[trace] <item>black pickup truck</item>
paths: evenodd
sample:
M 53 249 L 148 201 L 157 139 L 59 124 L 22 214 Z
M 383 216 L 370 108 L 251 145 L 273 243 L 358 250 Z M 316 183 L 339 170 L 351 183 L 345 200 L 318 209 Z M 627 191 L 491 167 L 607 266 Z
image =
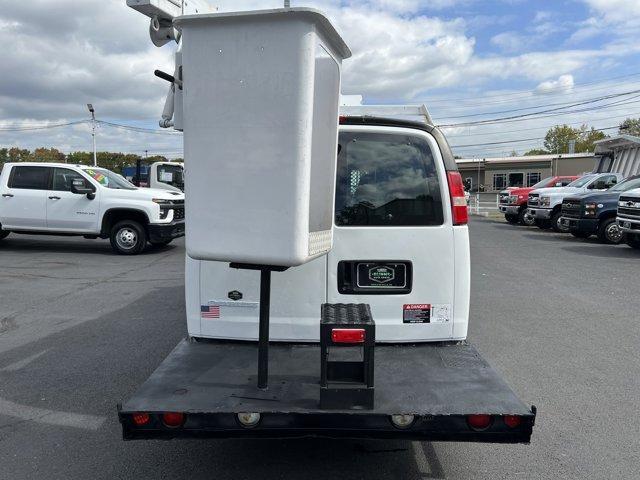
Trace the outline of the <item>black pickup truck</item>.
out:
M 616 220 L 619 196 L 624 192 L 640 187 L 640 175 L 631 177 L 605 191 L 575 195 L 564 199 L 562 205 L 562 216 L 561 223 L 568 228 L 571 234 L 579 238 L 587 238 L 595 234 L 602 243 L 619 244 L 624 240 L 624 235 Z

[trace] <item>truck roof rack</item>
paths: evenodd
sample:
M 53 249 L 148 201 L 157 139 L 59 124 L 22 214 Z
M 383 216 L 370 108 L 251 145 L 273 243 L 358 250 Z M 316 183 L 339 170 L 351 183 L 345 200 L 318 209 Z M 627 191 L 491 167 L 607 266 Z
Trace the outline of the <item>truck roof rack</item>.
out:
M 430 126 L 434 125 L 433 121 L 427 108 L 425 105 L 356 105 L 352 106 L 340 106 L 340 114 L 346 116 L 371 117 L 375 117 L 394 118 L 398 117 L 407 120 L 417 121 Z

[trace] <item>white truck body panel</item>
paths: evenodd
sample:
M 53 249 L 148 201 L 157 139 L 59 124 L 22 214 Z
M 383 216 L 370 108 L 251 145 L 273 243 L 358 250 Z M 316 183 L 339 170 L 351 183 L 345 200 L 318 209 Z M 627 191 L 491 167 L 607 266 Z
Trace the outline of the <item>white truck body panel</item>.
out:
M 313 9 L 288 9 L 187 16 L 176 19 L 173 24 L 182 30 L 182 46 L 185 159 L 189 166 L 187 181 L 187 252 L 192 258 L 268 265 L 297 266 L 327 253 L 332 245 L 332 224 L 341 63 L 351 53 L 326 17 Z M 210 208 L 217 205 L 227 205 L 224 209 Z
M 433 152 L 441 194 L 444 221 L 442 225 L 418 227 L 334 227 L 335 246 L 328 255 L 282 273 L 272 273 L 271 327 L 270 336 L 272 341 L 292 341 L 315 342 L 319 341 L 319 316 L 321 303 L 369 303 L 376 323 L 376 341 L 393 343 L 462 340 L 467 336 L 469 309 L 470 261 L 468 227 L 453 225 L 450 199 L 448 195 L 446 170 L 436 142 L 429 134 L 418 130 L 392 127 L 342 126 L 340 132 L 361 132 L 387 134 L 409 134 L 425 139 Z M 189 336 L 197 337 L 256 341 L 258 334 L 259 272 L 232 269 L 227 262 L 200 261 L 186 256 L 186 298 Z M 345 295 L 338 292 L 337 265 L 342 260 L 375 260 L 405 260 L 413 263 L 413 289 L 408 295 Z M 443 312 L 440 318 L 430 323 L 411 324 L 402 322 L 404 305 L 429 304 Z M 218 318 L 201 318 L 201 306 L 215 305 L 220 307 Z M 229 298 L 230 292 L 242 292 L 242 299 L 235 301 Z
M 184 200 L 184 195 L 179 192 L 170 192 L 166 190 L 143 188 L 128 190 L 107 188 L 95 179 L 89 172 L 103 169 L 66 164 L 22 162 L 5 164 L 0 177 L 0 220 L 3 230 L 46 232 L 97 235 L 101 233 L 103 215 L 111 209 L 121 209 L 136 210 L 144 213 L 153 225 L 170 224 L 174 219 L 172 210 L 165 219 L 160 217 L 160 206 L 152 199 L 173 200 Z M 78 174 L 95 188 L 95 197 L 91 200 L 85 195 L 80 195 L 67 191 L 47 189 L 10 188 L 9 183 L 12 170 L 17 167 L 42 167 L 52 169 L 60 169 Z

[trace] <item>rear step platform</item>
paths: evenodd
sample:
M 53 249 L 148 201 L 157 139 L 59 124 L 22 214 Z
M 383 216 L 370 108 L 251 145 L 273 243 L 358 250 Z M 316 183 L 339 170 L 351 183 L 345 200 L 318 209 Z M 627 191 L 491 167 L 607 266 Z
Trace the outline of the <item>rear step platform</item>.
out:
M 372 410 L 320 410 L 320 345 L 270 344 L 270 388 L 264 392 L 256 387 L 257 347 L 250 343 L 186 339 L 182 341 L 131 398 L 118 408 L 125 439 L 224 438 L 346 437 L 351 438 L 400 438 L 420 440 L 507 443 L 529 443 L 537 411 L 524 405 L 501 378 L 483 359 L 472 345 L 460 344 L 375 345 L 375 404 Z M 239 422 L 238 413 L 260 413 L 259 421 L 250 428 Z M 184 413 L 183 422 L 175 426 L 175 415 L 169 427 L 163 420 L 163 413 Z M 392 422 L 392 415 L 413 415 L 412 422 Z

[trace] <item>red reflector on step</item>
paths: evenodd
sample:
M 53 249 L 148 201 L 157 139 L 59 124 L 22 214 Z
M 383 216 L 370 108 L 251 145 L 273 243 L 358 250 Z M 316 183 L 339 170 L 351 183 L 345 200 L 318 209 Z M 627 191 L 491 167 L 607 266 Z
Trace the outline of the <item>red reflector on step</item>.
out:
M 185 421 L 185 417 L 184 413 L 172 412 L 167 412 L 162 415 L 162 419 L 165 426 L 173 428 L 181 427 Z
M 475 430 L 483 430 L 489 427 L 491 423 L 491 416 L 484 414 L 477 414 L 473 415 L 467 415 L 467 422 L 469 427 Z
M 515 428 L 519 426 L 522 422 L 522 418 L 520 416 L 512 415 L 505 415 L 504 418 L 504 422 L 507 426 L 511 428 Z
M 147 413 L 134 413 L 132 417 L 133 421 L 133 423 L 137 426 L 142 426 L 147 425 L 150 421 L 150 415 Z
M 332 329 L 332 341 L 336 343 L 355 344 L 364 343 L 365 339 L 365 329 Z

